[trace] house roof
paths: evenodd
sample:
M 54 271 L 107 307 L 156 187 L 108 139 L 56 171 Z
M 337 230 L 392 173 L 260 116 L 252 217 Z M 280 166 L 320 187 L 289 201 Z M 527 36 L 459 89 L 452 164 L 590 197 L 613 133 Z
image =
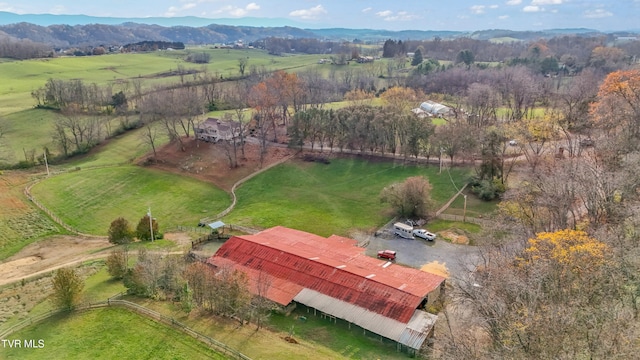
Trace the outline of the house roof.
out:
M 274 227 L 253 235 L 233 236 L 207 261 L 215 266 L 230 265 L 248 273 L 253 293 L 257 293 L 258 284 L 255 282 L 261 272 L 272 283 L 265 297 L 286 306 L 305 288 L 338 300 L 403 323 L 408 323 L 414 314 L 415 310 L 429 293 L 439 287 L 445 279 L 437 275 L 375 259 L 364 255 L 363 249 L 356 247 L 357 241 L 334 235 L 327 238 L 284 227 Z
M 226 224 L 221 221 L 215 221 L 217 222 L 209 223 L 208 225 L 211 229 L 215 229 L 214 230 L 224 226 Z
M 210 117 L 198 125 L 196 125 L 197 128 L 206 129 L 215 129 L 221 131 L 229 131 L 230 127 L 238 128 L 240 125 L 240 123 L 235 121 L 223 121 L 217 118 L 212 118 Z

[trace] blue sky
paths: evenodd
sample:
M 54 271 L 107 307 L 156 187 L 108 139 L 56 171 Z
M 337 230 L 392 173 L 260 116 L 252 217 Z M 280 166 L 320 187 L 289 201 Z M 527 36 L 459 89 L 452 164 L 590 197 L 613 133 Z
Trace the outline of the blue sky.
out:
M 423 30 L 455 30 L 462 31 L 492 29 L 532 30 L 585 27 L 606 31 L 640 29 L 640 0 L 419 0 L 415 1 L 401 0 L 249 0 L 242 1 L 234 0 L 73 0 L 0 0 L 0 10 L 22 14 L 81 14 L 95 16 L 122 17 L 160 17 L 195 16 L 209 18 L 230 18 L 253 17 L 280 18 L 298 22 L 309 28 L 330 27 L 364 28 L 398 30 L 410 29 Z

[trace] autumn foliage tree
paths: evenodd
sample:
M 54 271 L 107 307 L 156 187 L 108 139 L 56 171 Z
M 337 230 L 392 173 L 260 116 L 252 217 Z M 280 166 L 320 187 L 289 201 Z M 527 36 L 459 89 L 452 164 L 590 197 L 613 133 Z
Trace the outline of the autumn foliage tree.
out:
M 128 269 L 128 249 L 124 248 L 116 249 L 111 252 L 105 261 L 107 268 L 108 273 L 115 279 L 123 279 L 127 275 Z
M 142 241 L 146 241 L 153 240 L 151 234 L 151 229 L 153 229 L 153 236 L 155 239 L 159 238 L 158 224 L 155 218 L 150 221 L 149 215 L 145 215 L 144 217 L 140 219 L 136 228 L 136 235 L 138 239 Z
M 395 183 L 384 188 L 380 195 L 381 202 L 390 204 L 397 212 L 399 216 L 418 217 L 427 217 L 431 208 L 432 203 L 431 198 L 431 193 L 432 187 L 428 180 L 424 177 L 418 176 L 408 178 L 402 183 Z
M 636 69 L 632 70 L 623 70 L 610 73 L 604 80 L 599 89 L 596 102 L 591 106 L 590 113 L 594 118 L 597 125 L 608 131 L 613 131 L 627 136 L 630 144 L 637 144 L 637 140 L 640 135 L 640 70 Z
M 619 281 L 624 278 L 612 260 L 612 251 L 608 245 L 582 231 L 570 230 L 561 230 L 556 232 L 540 233 L 519 247 L 514 245 L 509 248 L 486 248 L 482 253 L 483 264 L 474 275 L 459 283 L 460 287 L 454 290 L 454 303 L 472 312 L 475 319 L 458 334 L 449 334 L 450 338 L 444 341 L 448 358 L 566 359 L 587 358 L 625 358 L 630 333 L 625 331 L 631 318 L 628 306 L 623 305 L 624 288 Z M 476 342 L 473 356 L 468 356 L 473 347 L 466 339 L 476 338 L 477 333 L 483 333 L 489 341 L 484 341 L 485 346 L 478 346 Z
M 126 244 L 132 241 L 134 234 L 129 223 L 125 218 L 119 217 L 112 222 L 109 228 L 108 233 L 109 242 L 115 244 Z
M 52 300 L 56 307 L 66 310 L 72 310 L 79 302 L 81 293 L 84 287 L 84 282 L 81 276 L 72 268 L 61 268 L 56 271 L 52 280 L 53 290 L 53 295 Z

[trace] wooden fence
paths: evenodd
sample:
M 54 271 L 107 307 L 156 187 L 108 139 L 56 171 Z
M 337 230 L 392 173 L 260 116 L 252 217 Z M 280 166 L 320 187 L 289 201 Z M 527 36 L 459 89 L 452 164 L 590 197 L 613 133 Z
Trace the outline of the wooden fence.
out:
M 469 222 L 484 226 L 490 225 L 491 224 L 491 220 L 472 217 L 466 216 L 468 217 L 464 217 L 460 215 L 456 215 L 448 214 L 441 213 L 436 217 L 445 220 L 455 221 L 462 222 Z
M 183 332 L 206 344 L 211 348 L 234 359 L 247 360 L 251 360 L 251 358 L 221 342 L 198 332 L 174 319 L 129 301 L 111 298 L 106 301 L 86 304 L 81 306 L 76 309 L 78 311 L 87 311 L 98 308 L 113 306 L 124 307 L 141 315 L 170 326 Z M 4 339 L 17 331 L 55 315 L 64 312 L 63 310 L 52 311 L 28 318 L 0 332 L 0 339 Z

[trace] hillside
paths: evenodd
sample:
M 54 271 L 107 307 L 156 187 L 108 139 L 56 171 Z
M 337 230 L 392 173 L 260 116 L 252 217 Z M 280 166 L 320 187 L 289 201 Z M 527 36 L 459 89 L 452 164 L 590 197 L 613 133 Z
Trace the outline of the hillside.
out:
M 517 31 L 498 29 L 491 29 L 472 32 L 457 31 L 413 30 L 396 31 L 377 29 L 359 29 L 337 28 L 305 29 L 303 24 L 281 19 L 242 18 L 238 19 L 210 19 L 194 17 L 159 18 L 128 18 L 94 17 L 79 15 L 53 15 L 49 14 L 31 15 L 22 15 L 5 12 L 0 12 L 0 40 L 4 35 L 14 39 L 25 39 L 58 47 L 95 46 L 100 45 L 119 45 L 143 41 L 161 41 L 180 42 L 190 45 L 235 42 L 242 39 L 246 43 L 270 37 L 285 38 L 313 38 L 332 41 L 352 41 L 356 39 L 367 42 L 379 42 L 387 39 L 420 40 L 437 38 L 446 39 L 465 37 L 480 40 L 489 40 L 497 38 L 507 38 L 526 41 L 572 34 L 580 36 L 615 35 L 602 33 L 596 30 L 582 28 L 568 29 L 553 29 L 534 31 Z

